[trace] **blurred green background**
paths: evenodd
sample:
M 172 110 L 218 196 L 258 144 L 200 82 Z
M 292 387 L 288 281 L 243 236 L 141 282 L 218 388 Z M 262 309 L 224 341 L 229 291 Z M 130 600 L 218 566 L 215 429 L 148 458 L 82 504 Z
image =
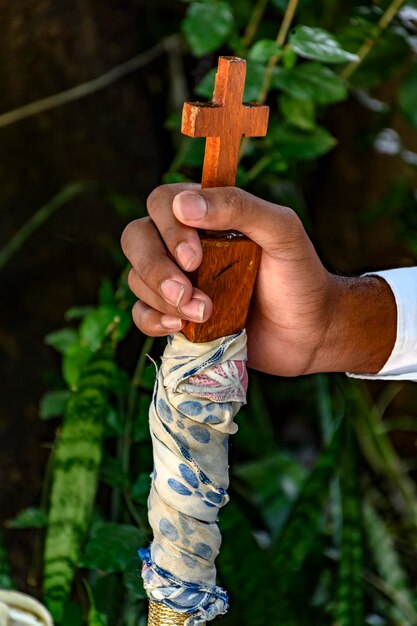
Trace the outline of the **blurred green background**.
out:
M 0 4 L 2 18 L 0 120 L 0 361 L 2 388 L 0 399 L 0 587 L 15 586 L 44 600 L 62 625 L 134 626 L 146 624 L 146 602 L 139 578 L 135 550 L 149 540 L 145 505 L 152 465 L 146 415 L 154 375 L 145 353 L 158 359 L 164 342 L 148 340 L 130 325 L 130 308 L 134 300 L 126 286 L 125 262 L 118 241 L 126 223 L 145 213 L 147 194 L 162 181 L 198 180 L 204 144 L 179 135 L 182 101 L 210 98 L 218 54 L 235 54 L 248 58 L 247 100 L 264 100 L 272 107 L 268 137 L 247 142 L 238 173 L 238 186 L 297 211 L 328 269 L 348 274 L 417 264 L 417 3 L 398 0 L 367 2 L 295 0 L 203 0 L 199 2 L 140 0 L 23 1 Z M 231 592 L 231 612 L 221 620 L 226 625 L 288 625 L 389 626 L 417 624 L 417 515 L 415 411 L 417 396 L 413 383 L 365 383 L 334 374 L 282 379 L 252 373 L 248 407 L 238 415 L 240 429 L 231 446 L 231 502 L 220 515 L 224 542 L 219 562 L 219 582 Z M 48 561 L 53 553 L 67 564 L 57 596 L 52 593 Z M 89 423 L 96 431 L 89 450 L 89 468 L 76 452 Z M 62 465 L 66 433 L 78 432 L 71 469 Z M 56 525 L 69 530 L 60 537 Z M 77 487 L 84 497 L 74 499 Z

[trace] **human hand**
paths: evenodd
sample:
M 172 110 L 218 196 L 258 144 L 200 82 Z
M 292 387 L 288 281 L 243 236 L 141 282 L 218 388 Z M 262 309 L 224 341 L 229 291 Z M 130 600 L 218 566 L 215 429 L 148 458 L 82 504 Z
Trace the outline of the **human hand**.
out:
M 149 335 L 162 336 L 181 330 L 184 320 L 206 321 L 211 314 L 212 304 L 208 296 L 192 286 L 185 272 L 195 270 L 202 261 L 201 245 L 196 229 L 221 230 L 237 229 L 262 247 L 261 260 L 247 324 L 249 366 L 276 375 L 292 376 L 321 371 L 349 371 L 373 373 L 379 371 L 390 354 L 395 340 L 396 318 L 395 302 L 388 285 L 380 278 L 370 277 L 348 279 L 331 274 L 323 266 L 297 215 L 291 209 L 270 203 L 234 187 L 201 190 L 197 184 L 167 184 L 155 189 L 148 198 L 148 210 L 150 217 L 137 220 L 128 225 L 122 235 L 122 249 L 132 265 L 128 284 L 139 300 L 133 308 L 133 319 L 140 330 Z M 169 258 L 167 249 L 177 261 L 178 265 Z

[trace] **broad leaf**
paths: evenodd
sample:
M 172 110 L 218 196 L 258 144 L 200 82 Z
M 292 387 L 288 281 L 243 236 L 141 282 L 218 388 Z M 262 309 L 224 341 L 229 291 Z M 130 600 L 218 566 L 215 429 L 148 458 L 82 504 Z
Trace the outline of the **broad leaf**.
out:
M 82 346 L 77 343 L 70 346 L 64 356 L 62 367 L 63 367 L 63 376 L 70 389 L 76 389 L 79 380 L 83 370 L 92 357 L 93 353 L 88 346 Z
M 135 560 L 138 548 L 143 544 L 144 538 L 141 532 L 134 526 L 102 522 L 93 526 L 85 551 L 81 559 L 80 566 L 92 569 L 98 569 L 110 573 L 119 571 L 123 571 Z
M 348 94 L 346 84 L 330 69 L 318 63 L 311 62 L 301 64 L 291 69 L 277 68 L 272 81 L 273 86 L 296 98 L 301 99 L 311 100 L 319 104 L 328 104 L 338 102 L 346 99 Z
M 300 493 L 293 506 L 286 522 L 273 547 L 274 559 L 274 569 L 277 576 L 277 590 L 283 598 L 293 584 L 296 577 L 302 569 L 303 562 L 313 548 L 324 521 L 323 514 L 324 505 L 329 495 L 329 485 L 335 473 L 337 460 L 342 450 L 343 442 L 340 426 L 330 443 L 321 454 L 313 470 L 307 479 Z M 285 576 L 281 575 L 285 570 Z
M 72 345 L 78 342 L 78 335 L 76 331 L 72 329 L 67 328 L 63 328 L 63 329 L 49 333 L 44 340 L 46 344 L 52 347 L 60 353 L 65 354 Z
M 132 486 L 131 491 L 131 495 L 133 500 L 142 504 L 146 504 L 149 495 L 151 483 L 151 480 L 148 472 L 140 474 Z
M 76 306 L 71 308 L 67 311 L 65 315 L 65 319 L 69 321 L 81 319 L 94 310 L 94 307 L 88 306 Z
M 284 124 L 271 129 L 268 138 L 273 140 L 277 155 L 285 159 L 308 160 L 314 159 L 330 151 L 337 143 L 336 139 L 325 129 L 321 127 L 317 127 L 313 132 L 305 132 Z
M 61 390 L 59 391 L 52 391 L 43 395 L 40 401 L 39 414 L 41 419 L 45 420 L 63 415 L 67 403 L 71 393 L 67 390 Z
M 294 98 L 294 97 L 288 94 L 283 94 L 280 99 L 280 107 L 284 116 L 289 123 L 298 128 L 309 131 L 314 129 L 316 125 L 315 112 L 315 107 L 314 102 L 310 100 Z
M 290 455 L 277 451 L 274 455 L 265 457 L 252 462 L 236 466 L 233 473 L 247 484 L 251 490 L 250 498 L 259 508 L 269 529 L 273 535 L 277 534 L 288 514 L 288 509 L 297 496 L 306 475 L 305 471 Z
M 198 4 L 194 3 L 189 6 L 186 16 L 183 22 L 182 27 L 184 33 L 193 53 L 197 56 L 202 56 L 207 53 L 215 50 L 223 44 L 231 33 L 234 27 L 234 18 L 230 6 L 227 2 L 221 1 L 208 4 Z
M 112 334 L 116 340 L 120 341 L 125 337 L 131 326 L 131 315 L 115 306 L 102 306 L 89 313 L 83 320 L 80 327 L 80 338 L 84 345 L 88 346 L 92 352 L 97 351 L 106 337 Z
M 291 34 L 289 40 L 293 50 L 303 57 L 327 63 L 343 63 L 358 60 L 358 56 L 343 49 L 337 39 L 329 32 L 321 28 L 305 26 L 298 26 Z
M 267 63 L 271 57 L 275 56 L 279 54 L 281 49 L 279 45 L 275 41 L 271 39 L 263 39 L 256 42 L 249 51 L 248 55 L 248 59 L 255 62 L 263 63 Z
M 7 527 L 15 529 L 38 528 L 42 528 L 46 527 L 47 523 L 47 516 L 46 512 L 42 509 L 38 508 L 27 508 L 21 512 L 12 520 L 8 522 Z

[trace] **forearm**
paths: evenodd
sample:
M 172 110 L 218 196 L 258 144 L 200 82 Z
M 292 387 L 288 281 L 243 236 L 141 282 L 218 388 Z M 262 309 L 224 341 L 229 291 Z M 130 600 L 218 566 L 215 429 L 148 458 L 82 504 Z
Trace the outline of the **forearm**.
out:
M 360 374 L 376 374 L 381 370 L 391 354 L 396 340 L 397 324 L 397 310 L 394 296 L 389 286 L 382 278 L 371 276 L 353 278 L 333 276 L 329 302 L 329 320 L 326 332 L 313 364 L 312 371 L 350 372 Z

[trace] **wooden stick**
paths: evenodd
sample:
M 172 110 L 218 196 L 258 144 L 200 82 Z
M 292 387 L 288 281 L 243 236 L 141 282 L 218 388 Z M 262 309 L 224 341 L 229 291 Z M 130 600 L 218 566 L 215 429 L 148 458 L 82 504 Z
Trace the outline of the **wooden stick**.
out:
M 184 103 L 181 132 L 192 137 L 207 137 L 202 179 L 202 188 L 230 186 L 235 185 L 239 148 L 242 137 L 264 136 L 267 130 L 269 107 L 255 103 L 242 104 L 246 72 L 246 61 L 236 57 L 220 57 L 212 102 L 206 103 Z M 239 233 L 211 233 L 202 234 L 203 261 L 200 267 L 190 275 L 193 285 L 207 293 L 213 301 L 213 312 L 209 320 L 202 324 L 187 322 L 182 332 L 193 342 L 205 342 L 223 336 L 233 334 L 244 327 L 260 258 L 260 250 L 257 245 Z

